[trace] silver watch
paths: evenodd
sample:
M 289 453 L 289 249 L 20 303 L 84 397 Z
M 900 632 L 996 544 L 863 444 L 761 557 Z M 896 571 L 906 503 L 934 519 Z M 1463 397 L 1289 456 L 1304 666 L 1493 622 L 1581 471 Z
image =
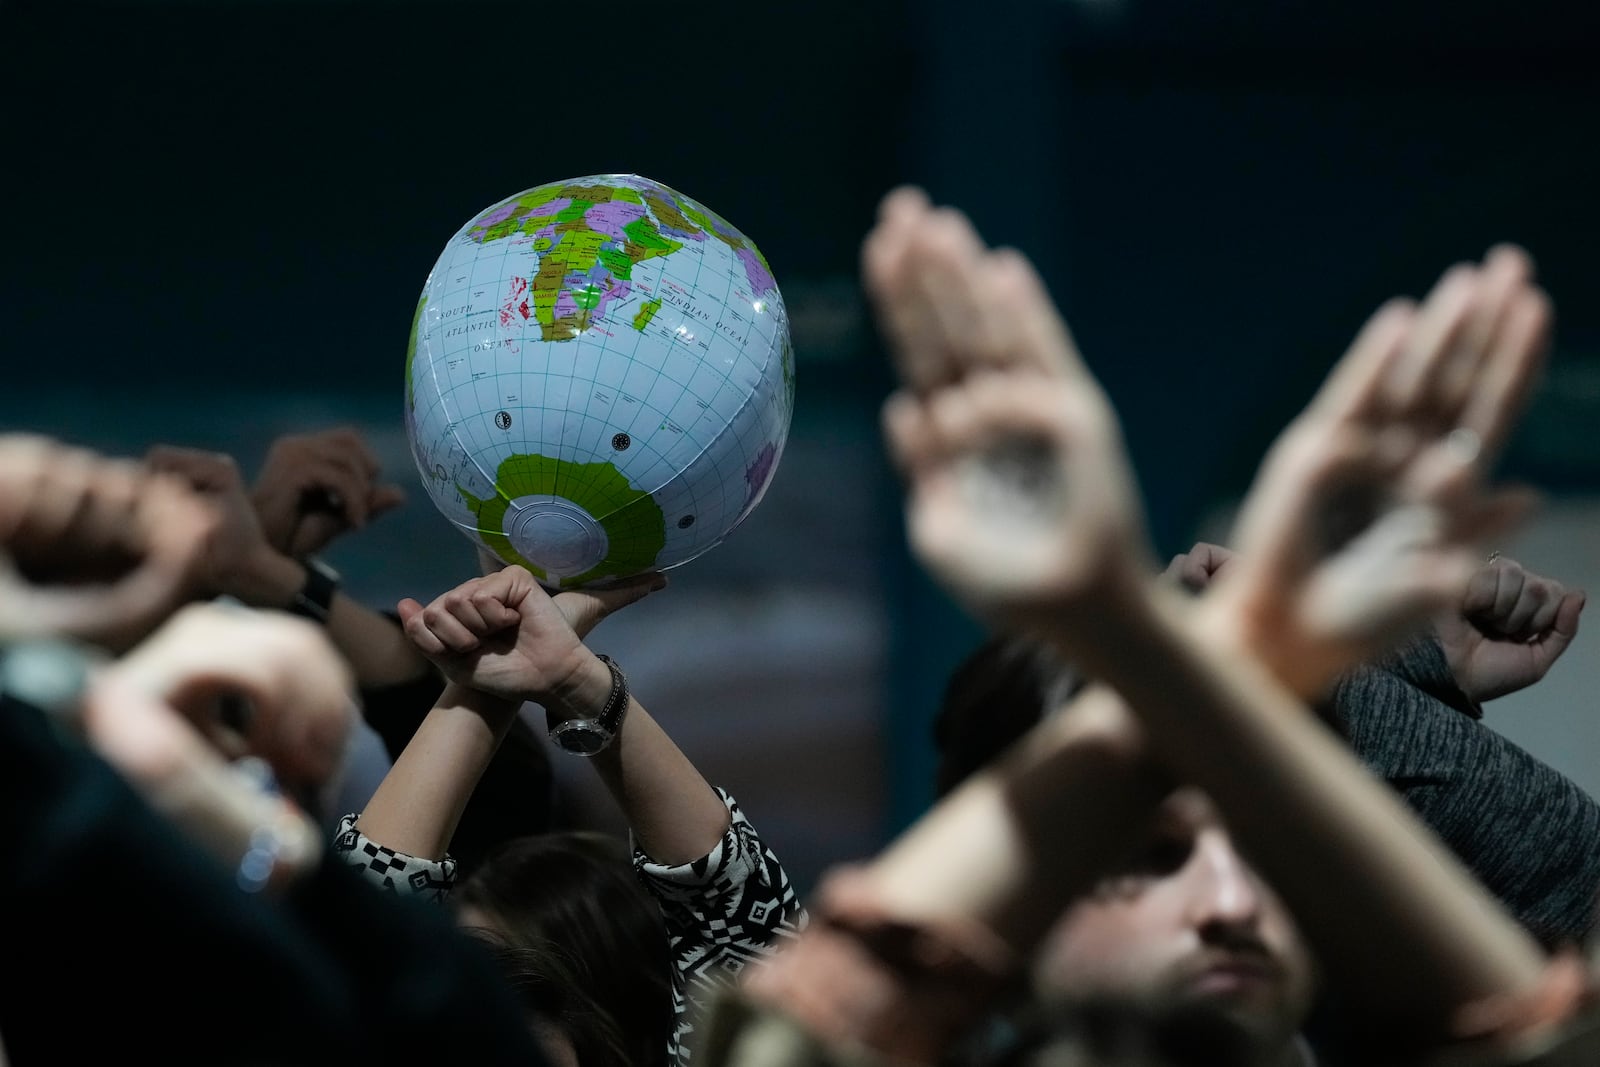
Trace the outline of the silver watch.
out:
M 614 661 L 601 653 L 596 657 L 609 668 L 612 679 L 612 687 L 606 703 L 595 717 L 580 717 L 558 718 L 547 709 L 548 733 L 553 742 L 564 750 L 578 755 L 593 756 L 611 745 L 620 729 L 629 701 L 629 693 L 625 677 Z

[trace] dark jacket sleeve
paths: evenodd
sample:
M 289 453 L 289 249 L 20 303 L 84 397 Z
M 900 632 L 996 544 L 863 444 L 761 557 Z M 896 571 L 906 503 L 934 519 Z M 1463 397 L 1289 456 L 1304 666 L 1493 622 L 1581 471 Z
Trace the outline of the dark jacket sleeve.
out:
M 14 1064 L 143 1061 L 182 1064 L 352 1063 L 392 1054 L 429 1061 L 537 1065 L 543 1062 L 517 1005 L 484 950 L 453 928 L 443 913 L 372 890 L 353 872 L 330 860 L 281 900 L 241 892 L 229 871 L 153 810 L 102 760 L 56 731 L 42 712 L 0 696 L 0 815 L 12 850 L 0 886 L 0 938 L 9 972 L 21 979 L 0 996 L 0 1032 Z
M 1355 672 L 1340 682 L 1328 703 L 1335 726 L 1366 765 L 1393 788 L 1537 939 L 1548 946 L 1582 939 L 1596 923 L 1596 894 L 1600 889 L 1600 805 L 1579 786 L 1474 718 L 1469 708 L 1440 698 L 1453 689 L 1441 650 L 1433 640 L 1412 645 L 1400 660 Z

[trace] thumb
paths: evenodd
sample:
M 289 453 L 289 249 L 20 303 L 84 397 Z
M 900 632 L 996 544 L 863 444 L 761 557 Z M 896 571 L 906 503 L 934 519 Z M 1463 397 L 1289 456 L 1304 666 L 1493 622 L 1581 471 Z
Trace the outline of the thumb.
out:
M 1580 615 L 1586 603 L 1586 594 L 1578 589 L 1567 593 L 1558 606 L 1556 616 L 1549 631 L 1538 638 L 1532 646 L 1540 666 L 1540 676 L 1563 654 L 1577 634 Z
M 386 484 L 375 487 L 368 496 L 368 519 L 398 507 L 405 503 L 407 498 L 405 490 L 398 485 Z
M 1565 595 L 1558 606 L 1556 615 L 1546 640 L 1553 643 L 1559 643 L 1559 648 L 1556 654 L 1565 649 L 1577 635 L 1581 614 L 1586 604 L 1586 593 L 1580 590 L 1572 590 Z
M 420 602 L 412 598 L 403 598 L 396 605 L 398 615 L 403 626 L 408 625 L 412 619 L 421 613 L 423 608 Z
M 605 617 L 640 600 L 667 585 L 666 576 L 655 572 L 649 572 L 603 588 L 594 588 L 561 595 L 582 599 L 570 621 L 579 638 L 584 639 Z

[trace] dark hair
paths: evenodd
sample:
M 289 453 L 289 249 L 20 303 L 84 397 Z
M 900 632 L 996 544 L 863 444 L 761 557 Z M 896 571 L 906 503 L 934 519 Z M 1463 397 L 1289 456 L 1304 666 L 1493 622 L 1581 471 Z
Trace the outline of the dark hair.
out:
M 939 754 L 935 788 L 941 797 L 1005 751 L 1047 715 L 1069 701 L 1083 685 L 1082 678 L 1048 648 L 1030 639 L 1016 636 L 999 636 L 988 639 L 956 668 L 948 683 L 932 729 Z
M 560 1028 L 570 1039 L 582 1067 L 663 1067 L 675 1023 L 668 938 L 659 908 L 633 874 L 624 842 L 608 834 L 575 832 L 516 838 L 491 855 L 454 895 L 458 905 L 480 910 L 495 927 L 488 939 L 528 1012 Z

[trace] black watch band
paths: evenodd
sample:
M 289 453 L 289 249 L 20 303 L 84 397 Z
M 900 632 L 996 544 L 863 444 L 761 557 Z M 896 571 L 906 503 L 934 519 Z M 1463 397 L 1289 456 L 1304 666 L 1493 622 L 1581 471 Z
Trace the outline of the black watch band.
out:
M 326 625 L 330 615 L 334 598 L 340 586 L 341 580 L 337 572 L 321 560 L 314 557 L 307 557 L 301 561 L 306 569 L 306 580 L 287 609 L 291 613 Z
M 562 749 L 579 755 L 592 756 L 610 746 L 618 733 L 630 699 L 626 678 L 613 660 L 601 653 L 596 657 L 609 668 L 612 680 L 611 690 L 604 707 L 593 717 L 572 717 L 559 719 L 547 710 L 547 724 L 550 738 Z

